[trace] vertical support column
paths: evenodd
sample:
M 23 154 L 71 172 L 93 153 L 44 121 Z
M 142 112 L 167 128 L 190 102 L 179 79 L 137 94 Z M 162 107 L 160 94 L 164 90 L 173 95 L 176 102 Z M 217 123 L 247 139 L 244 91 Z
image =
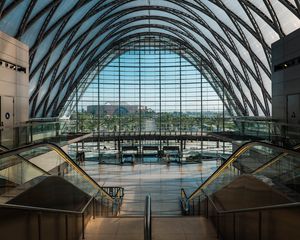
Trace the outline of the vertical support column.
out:
M 118 63 L 118 96 L 119 100 L 118 105 L 118 145 L 118 152 L 120 158 L 121 149 L 120 143 L 121 127 L 121 108 L 120 110 L 121 104 L 121 55 L 120 44 L 118 47 L 118 56 L 119 54 Z
M 180 77 L 179 82 L 180 80 L 180 153 L 182 157 L 183 148 L 182 131 L 182 50 L 181 52 L 182 47 L 180 44 L 179 48 L 180 46 L 179 58 L 180 56 L 180 70 L 179 68 L 180 72 L 179 77 Z M 180 157 L 180 161 L 181 163 L 181 159 Z
M 162 82 L 161 65 L 161 41 L 159 41 L 159 136 L 159 150 L 162 151 L 162 118 L 161 120 L 162 116 L 161 112 L 162 110 L 162 91 L 161 86 Z
M 98 156 L 98 160 L 99 164 L 101 162 L 100 151 L 100 67 L 99 62 L 98 60 L 97 69 L 97 98 L 98 102 L 97 109 L 97 142 Z
M 225 86 L 226 85 L 222 84 L 223 92 L 223 107 L 222 111 L 223 113 L 222 118 L 223 132 L 225 132 Z M 223 147 L 222 145 L 223 153 L 224 155 L 225 151 L 225 143 L 223 140 Z
M 200 74 L 200 94 L 201 92 L 200 101 L 200 105 L 201 109 L 200 116 L 201 132 L 201 153 L 203 153 L 203 63 L 201 59 L 200 64 L 200 70 L 201 68 L 200 72 L 201 76 Z
M 80 118 L 79 120 L 78 104 L 79 100 L 78 102 L 78 84 L 76 84 L 75 91 L 76 107 L 76 133 L 80 132 L 79 131 L 79 122 Z M 78 152 L 78 142 L 76 142 L 76 156 Z
M 79 122 L 79 118 L 78 107 L 78 85 L 76 85 L 75 90 L 76 107 L 76 133 L 80 132 L 79 131 L 79 124 L 78 126 Z
M 139 36 L 139 144 L 138 155 L 141 156 L 142 142 L 142 136 L 141 138 L 142 132 L 142 118 L 141 105 L 142 107 L 141 100 L 141 73 L 142 69 L 141 68 L 141 39 Z
M 222 102 L 223 100 L 222 118 L 223 132 L 225 132 L 225 87 L 223 83 L 222 86 L 223 84 L 222 89 L 223 92 L 222 93 L 222 99 L 223 97 Z

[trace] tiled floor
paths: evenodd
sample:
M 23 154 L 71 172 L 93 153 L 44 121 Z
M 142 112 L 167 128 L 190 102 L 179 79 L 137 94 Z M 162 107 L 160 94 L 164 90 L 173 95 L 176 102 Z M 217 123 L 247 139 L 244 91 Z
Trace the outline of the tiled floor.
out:
M 205 217 L 170 217 L 166 218 L 160 217 L 161 218 L 154 217 L 152 220 L 152 240 L 192 240 L 196 239 L 213 240 L 217 239 L 216 233 L 210 222 Z M 92 240 L 101 239 L 104 240 L 140 240 L 144 239 L 143 234 L 143 218 L 97 218 L 90 221 L 86 229 L 85 240 Z
M 216 168 L 218 163 L 215 161 L 206 161 L 202 164 L 191 164 L 183 165 L 173 164 L 169 165 L 163 164 L 137 164 L 132 166 L 108 165 L 100 165 L 95 162 L 86 162 L 84 166 L 82 166 L 86 172 L 102 186 L 120 186 L 125 188 L 125 194 L 123 203 L 121 209 L 121 215 L 143 215 L 144 211 L 144 207 L 145 195 L 151 194 L 153 215 L 181 215 L 179 201 L 181 187 L 183 188 L 189 193 L 196 189 Z
M 153 218 L 152 223 L 153 221 L 152 230 L 152 240 L 193 240 L 200 239 L 209 240 L 218 239 L 214 228 L 210 222 L 206 218 L 202 217 L 179 217 L 175 218 Z
M 90 220 L 86 228 L 85 239 L 88 240 L 100 240 L 98 239 L 105 240 L 139 240 L 143 239 L 143 218 L 98 218 Z

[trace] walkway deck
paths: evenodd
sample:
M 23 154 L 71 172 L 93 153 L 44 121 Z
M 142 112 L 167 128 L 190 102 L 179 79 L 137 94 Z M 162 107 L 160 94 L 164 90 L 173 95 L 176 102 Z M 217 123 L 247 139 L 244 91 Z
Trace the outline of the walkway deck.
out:
M 161 215 L 168 216 L 181 215 L 180 205 L 179 204 L 180 190 L 183 188 L 190 192 L 196 189 L 204 179 L 205 179 L 217 168 L 217 161 L 203 161 L 203 164 L 188 164 L 184 165 L 172 164 L 168 165 L 162 164 L 136 164 L 132 166 L 108 165 L 102 164 L 100 165 L 95 162 L 86 162 L 83 167 L 86 172 L 102 186 L 120 186 L 125 188 L 125 194 L 123 203 L 121 209 L 121 215 L 131 215 L 135 216 L 144 214 L 144 202 L 147 194 L 151 194 L 153 215 Z
M 216 240 L 217 238 L 216 232 L 211 223 L 205 217 L 175 217 L 163 218 L 154 217 L 152 220 L 152 240 L 194 240 L 198 239 L 209 240 Z M 143 231 L 143 218 L 97 218 L 90 221 L 86 229 L 85 240 L 96 240 L 100 239 L 105 240 L 144 240 Z

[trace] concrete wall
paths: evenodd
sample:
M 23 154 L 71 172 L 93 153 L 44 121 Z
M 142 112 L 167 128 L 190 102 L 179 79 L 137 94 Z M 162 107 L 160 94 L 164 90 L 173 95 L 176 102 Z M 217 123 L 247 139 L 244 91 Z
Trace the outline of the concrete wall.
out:
M 27 121 L 29 116 L 29 47 L 17 40 L 7 35 L 0 31 L 0 61 L 3 60 L 0 65 L 0 97 L 4 96 L 13 97 L 14 101 L 14 105 L 13 109 L 14 115 L 14 124 Z M 7 62 L 26 68 L 26 73 L 19 71 L 16 69 L 11 68 L 11 65 L 5 65 L 6 61 Z
M 274 67 L 280 64 L 300 57 L 300 30 L 297 30 L 284 38 L 276 42 L 272 46 L 272 106 L 273 118 L 285 123 L 300 124 L 300 62 L 297 60 L 295 60 L 296 64 L 281 70 L 275 72 Z

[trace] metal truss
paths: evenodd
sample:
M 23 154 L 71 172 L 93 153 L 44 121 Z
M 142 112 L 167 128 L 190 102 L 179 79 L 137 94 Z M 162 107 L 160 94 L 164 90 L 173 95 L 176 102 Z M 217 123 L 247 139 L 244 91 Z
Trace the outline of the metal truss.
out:
M 193 59 L 193 64 L 201 71 L 205 70 L 206 77 L 218 94 L 221 88 L 232 100 L 230 104 L 226 103 L 227 110 L 233 114 L 249 116 L 271 116 L 271 43 L 281 38 L 300 27 L 300 21 L 299 0 L 264 0 L 260 1 L 244 0 L 223 1 L 219 0 L 185 0 L 181 1 L 171 0 L 152 1 L 146 0 L 79 0 L 75 1 L 61 0 L 48 1 L 38 0 L 3 0 L 0 4 L 0 30 L 16 38 L 29 45 L 30 49 L 30 117 L 51 117 L 58 116 L 65 107 L 67 100 L 72 97 L 72 93 L 88 75 L 94 71 L 100 61 L 102 66 L 119 55 L 114 50 L 116 45 L 133 44 L 141 36 L 150 35 L 159 36 L 166 41 L 171 41 L 185 48 L 184 55 L 187 59 Z

